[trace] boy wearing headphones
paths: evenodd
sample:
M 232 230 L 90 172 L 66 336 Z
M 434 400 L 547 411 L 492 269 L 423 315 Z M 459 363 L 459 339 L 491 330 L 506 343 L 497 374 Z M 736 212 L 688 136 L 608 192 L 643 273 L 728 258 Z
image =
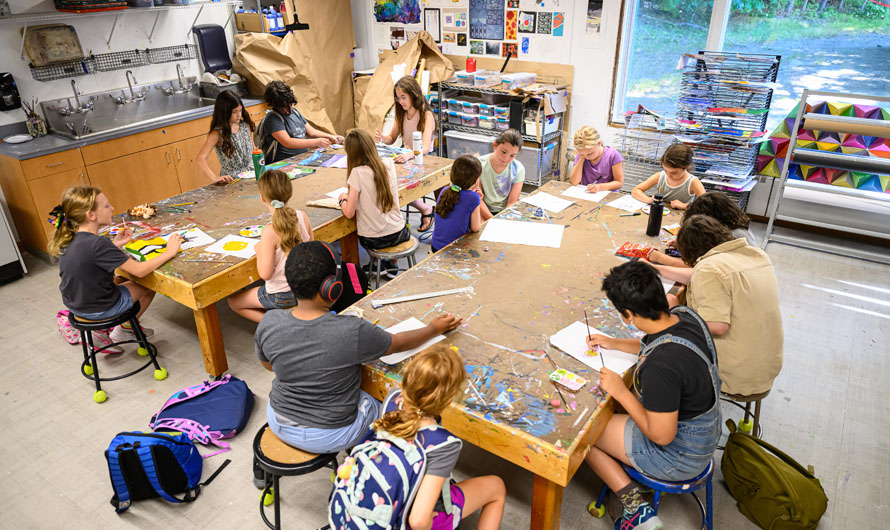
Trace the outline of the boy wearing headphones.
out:
M 386 355 L 416 348 L 435 336 L 454 329 L 461 323 L 461 319 L 448 314 L 435 317 L 430 324 L 421 329 L 392 334 L 358 317 L 331 314 L 330 308 L 342 292 L 343 286 L 338 274 L 339 264 L 334 251 L 325 242 L 312 241 L 299 244 L 290 251 L 285 264 L 285 277 L 299 304 L 293 310 L 270 310 L 264 315 L 255 334 L 256 352 L 263 366 L 275 373 L 267 409 L 268 423 L 273 432 L 286 443 L 302 450 L 318 454 L 336 452 L 352 447 L 365 436 L 371 423 L 379 416 L 379 402 L 361 389 L 361 364 L 374 361 Z

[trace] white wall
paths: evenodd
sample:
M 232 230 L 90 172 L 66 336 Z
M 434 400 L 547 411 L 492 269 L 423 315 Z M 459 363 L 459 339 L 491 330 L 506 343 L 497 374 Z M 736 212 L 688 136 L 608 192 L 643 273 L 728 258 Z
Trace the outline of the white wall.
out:
M 152 41 L 147 40 L 157 12 L 144 12 L 134 9 L 121 12 L 110 43 L 106 44 L 114 18 L 113 13 L 97 16 L 80 16 L 73 14 L 67 19 L 45 22 L 29 22 L 29 26 L 47 23 L 65 23 L 75 27 L 85 54 L 111 52 L 186 44 L 194 42 L 189 30 L 200 9 L 196 8 L 161 11 Z M 20 56 L 22 21 L 0 19 L 0 70 L 12 72 L 23 100 L 30 101 L 30 97 L 39 97 L 41 101 L 73 96 L 69 79 L 46 82 L 36 81 L 31 77 L 27 53 L 23 61 Z M 127 87 L 124 70 L 77 77 L 76 82 L 80 93 L 89 93 Z M 141 84 L 176 78 L 176 62 L 132 68 L 137 81 Z M 14 14 L 26 13 L 55 12 L 50 0 L 38 2 L 23 0 L 10 0 L 10 6 Z M 197 24 L 226 24 L 229 7 L 222 5 L 204 6 Z M 21 109 L 0 113 L 0 125 L 23 121 L 25 117 Z M 188 76 L 200 76 L 202 68 L 198 59 L 180 63 Z M 234 48 L 230 35 L 228 44 L 231 52 Z
M 621 4 L 621 0 L 604 0 L 603 15 L 600 33 L 590 35 L 586 33 L 587 0 L 544 0 L 542 6 L 535 0 L 520 0 L 520 10 L 544 12 L 566 12 L 564 36 L 560 37 L 518 33 L 520 43 L 523 36 L 530 39 L 529 54 L 524 54 L 521 49 L 517 59 L 523 60 L 569 64 L 575 66 L 569 131 L 573 131 L 582 125 L 591 125 L 599 129 L 607 140 L 612 136 L 606 129 L 614 74 Z M 352 0 L 352 11 L 357 45 L 355 69 L 371 68 L 377 64 L 377 52 L 381 49 L 390 49 L 390 26 L 406 27 L 406 31 L 423 30 L 423 23 L 412 25 L 393 23 L 379 23 L 374 20 L 373 0 Z M 426 0 L 425 7 L 468 9 L 469 0 Z M 468 55 L 471 48 L 443 42 L 443 52 L 456 55 Z

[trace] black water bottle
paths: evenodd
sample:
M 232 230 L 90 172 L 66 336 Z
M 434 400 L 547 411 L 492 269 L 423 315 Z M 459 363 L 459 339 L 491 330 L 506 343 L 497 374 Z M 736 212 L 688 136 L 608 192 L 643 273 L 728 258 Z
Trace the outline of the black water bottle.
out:
M 646 232 L 647 236 L 655 237 L 659 235 L 661 228 L 663 213 L 663 196 L 659 194 L 656 194 L 653 201 L 650 206 L 648 224 Z

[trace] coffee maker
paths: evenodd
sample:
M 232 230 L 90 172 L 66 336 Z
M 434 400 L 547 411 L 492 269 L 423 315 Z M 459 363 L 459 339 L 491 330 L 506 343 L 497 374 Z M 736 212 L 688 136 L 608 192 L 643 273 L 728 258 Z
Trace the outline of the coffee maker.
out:
M 16 109 L 21 107 L 21 102 L 18 90 L 12 74 L 7 72 L 0 73 L 0 111 L 7 111 Z

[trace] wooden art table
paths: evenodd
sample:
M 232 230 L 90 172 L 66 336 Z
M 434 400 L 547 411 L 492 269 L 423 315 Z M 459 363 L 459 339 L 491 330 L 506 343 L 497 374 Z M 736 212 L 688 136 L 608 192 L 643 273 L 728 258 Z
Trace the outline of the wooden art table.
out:
M 118 273 L 193 310 L 206 370 L 211 376 L 219 377 L 228 367 L 215 303 L 229 295 L 259 280 L 255 256 L 246 259 L 204 252 L 204 246 L 181 251 L 175 258 L 144 278 L 135 278 L 118 269 Z M 145 222 L 163 234 L 188 227 L 197 227 L 216 239 L 232 234 L 249 225 L 266 224 L 271 219 L 268 209 L 260 200 L 255 179 L 245 179 L 226 185 L 210 185 L 181 194 L 158 203 L 158 215 Z M 311 222 L 315 239 L 329 242 L 340 241 L 343 260 L 358 263 L 358 242 L 354 220 L 346 218 L 340 210 L 306 206 L 307 201 L 324 198 L 325 194 L 346 185 L 346 169 L 316 168 L 316 173 L 292 180 L 293 194 L 288 206 L 305 211 Z M 452 160 L 425 155 L 423 166 L 417 167 L 410 163 L 396 165 L 399 178 L 399 201 L 402 206 L 449 183 Z M 187 203 L 197 201 L 195 205 L 185 206 L 189 213 L 174 213 L 162 205 Z M 312 155 L 311 151 L 293 159 L 298 160 Z
M 549 214 L 550 222 L 566 225 L 560 249 L 480 241 L 480 233 L 468 235 L 431 256 L 355 305 L 366 319 L 388 327 L 413 316 L 427 323 L 437 312 L 449 312 L 462 316 L 465 322 L 446 336 L 442 344 L 458 348 L 464 359 L 469 380 L 468 388 L 443 415 L 443 424 L 459 437 L 534 473 L 531 529 L 558 529 L 562 493 L 613 413 L 612 399 L 603 397 L 598 388 L 598 373 L 548 344 L 550 336 L 575 321 L 584 321 L 585 308 L 592 327 L 613 336 L 629 336 L 600 287 L 603 274 L 625 260 L 614 255 L 614 250 L 626 241 L 661 245 L 659 239 L 645 236 L 647 216 L 619 217 L 624 211 L 575 198 L 575 203 L 558 214 Z M 363 389 L 380 399 L 396 386 L 402 365 L 388 366 L 379 361 L 363 369 Z M 569 407 L 550 405 L 559 396 L 547 377 L 551 368 L 545 352 L 561 367 L 582 375 L 590 382 L 576 394 L 562 390 Z M 471 286 L 474 292 L 387 305 L 374 310 L 371 301 Z M 548 222 L 529 218 L 536 208 L 521 201 L 495 218 Z M 557 196 L 568 187 L 568 183 L 551 182 L 539 189 Z M 665 216 L 664 225 L 680 221 L 679 213 Z M 612 192 L 603 202 L 619 197 Z

